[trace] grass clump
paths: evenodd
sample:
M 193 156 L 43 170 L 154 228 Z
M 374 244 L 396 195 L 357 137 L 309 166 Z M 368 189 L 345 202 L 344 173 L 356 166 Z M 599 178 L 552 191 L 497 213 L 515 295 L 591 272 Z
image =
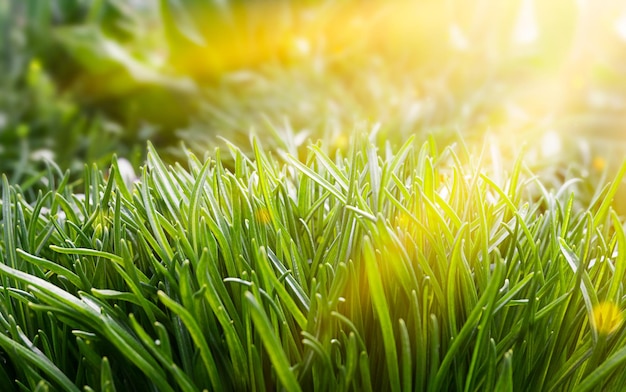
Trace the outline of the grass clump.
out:
M 626 237 L 620 220 L 609 204 L 617 189 L 609 185 L 581 209 L 567 181 L 560 189 L 545 189 L 519 161 L 499 177 L 474 163 L 464 148 L 438 150 L 432 141 L 420 147 L 413 140 L 398 149 L 379 149 L 365 140 L 355 139 L 347 153 L 327 154 L 320 145 L 312 145 L 302 161 L 288 154 L 271 156 L 256 145 L 251 159 L 232 146 L 226 168 L 219 152 L 204 162 L 189 153 L 187 166 L 166 167 L 152 148 L 137 184 L 126 185 L 115 161 L 108 174 L 87 167 L 81 184 L 85 194 L 76 194 L 64 175 L 31 204 L 5 178 L 2 193 L 0 324 L 0 383 L 4 390 L 148 390 L 171 391 L 218 390 L 547 390 L 616 390 L 625 383 L 626 337 L 622 324 Z

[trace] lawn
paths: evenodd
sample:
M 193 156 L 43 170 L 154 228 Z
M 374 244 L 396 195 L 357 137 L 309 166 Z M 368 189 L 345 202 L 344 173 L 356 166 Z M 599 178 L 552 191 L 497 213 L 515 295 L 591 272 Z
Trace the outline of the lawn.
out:
M 587 18 L 580 5 L 557 0 L 550 6 L 527 0 L 496 7 L 459 0 L 448 7 L 433 1 L 252 2 L 154 1 L 0 1 L 1 58 L 0 71 L 0 170 L 3 174 L 0 215 L 0 385 L 1 391 L 300 391 L 621 391 L 626 383 L 626 330 L 624 326 L 626 256 L 623 119 L 626 95 L 620 63 L 618 5 Z M 602 28 L 610 16 L 617 32 Z

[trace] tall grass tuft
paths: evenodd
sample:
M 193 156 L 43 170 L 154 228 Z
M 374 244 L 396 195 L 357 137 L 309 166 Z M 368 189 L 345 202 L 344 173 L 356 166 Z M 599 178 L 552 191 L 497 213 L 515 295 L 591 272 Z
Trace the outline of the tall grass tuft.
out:
M 4 178 L 2 189 L 0 253 L 0 383 L 5 391 L 39 390 L 166 391 L 227 390 L 481 391 L 486 390 L 617 390 L 625 384 L 626 336 L 623 325 L 626 236 L 621 221 L 609 204 L 618 187 L 609 185 L 582 208 L 566 182 L 558 189 L 545 188 L 525 167 L 521 159 L 498 177 L 469 157 L 461 147 L 439 150 L 432 140 L 420 146 L 412 139 L 400 148 L 378 148 L 363 138 L 354 138 L 348 152 L 325 153 L 323 146 L 312 144 L 303 160 L 287 154 L 269 155 L 256 143 L 252 159 L 233 146 L 202 161 L 189 152 L 187 168 L 165 165 L 151 146 L 139 182 L 127 185 L 115 160 L 107 173 L 86 166 L 80 187 L 85 194 L 74 193 L 67 175 L 49 181 L 51 187 L 30 203 Z M 221 154 L 230 154 L 226 168 Z M 625 167 L 613 184 L 619 184 Z

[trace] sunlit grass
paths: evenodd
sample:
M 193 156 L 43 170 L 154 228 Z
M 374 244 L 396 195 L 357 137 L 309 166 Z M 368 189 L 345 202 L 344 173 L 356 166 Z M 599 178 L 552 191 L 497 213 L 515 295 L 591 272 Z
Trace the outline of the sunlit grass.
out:
M 29 204 L 5 179 L 2 198 L 0 325 L 0 382 L 6 391 L 50 387 L 65 390 L 109 388 L 141 390 L 354 390 L 505 390 L 570 390 L 574 388 L 613 390 L 624 383 L 625 331 L 622 324 L 625 237 L 620 219 L 610 206 L 618 188 L 614 184 L 586 196 L 582 187 L 571 193 L 573 182 L 542 186 L 521 160 L 492 167 L 462 150 L 463 143 L 439 151 L 432 141 L 423 145 L 410 141 L 400 148 L 378 148 L 365 138 L 352 138 L 348 153 L 325 154 L 321 145 L 309 145 L 303 160 L 285 153 L 275 157 L 255 147 L 252 159 L 233 146 L 202 161 L 189 153 L 187 167 L 167 167 L 152 148 L 137 184 L 128 185 L 115 161 L 107 181 L 99 170 L 86 168 L 83 179 L 84 196 L 73 193 L 72 185 L 50 173 L 50 190 Z M 230 152 L 228 169 L 220 157 Z
M 173 107 L 149 99 L 144 107 L 132 93 L 154 85 L 192 92 L 192 124 L 177 133 L 195 153 L 177 150 L 181 162 L 168 166 L 152 146 L 139 177 L 124 159 L 115 160 L 109 172 L 88 165 L 80 182 L 51 162 L 46 172 L 21 174 L 3 181 L 0 238 L 0 384 L 3 390 L 255 390 L 593 390 L 616 390 L 625 384 L 626 338 L 623 322 L 625 274 L 622 181 L 625 168 L 619 169 L 619 122 L 602 123 L 607 110 L 618 113 L 623 98 L 607 96 L 601 88 L 618 79 L 619 47 L 610 26 L 621 13 L 609 6 L 596 19 L 587 17 L 571 2 L 483 2 L 482 10 L 472 2 L 413 2 L 405 1 L 228 3 L 218 10 L 210 2 L 162 1 L 161 26 L 123 44 L 93 25 L 56 31 L 70 56 L 84 68 L 71 79 L 82 98 L 106 100 L 129 92 L 133 104 L 122 108 L 130 123 L 143 123 L 140 108 L 167 121 Z M 36 59 L 25 65 L 26 82 L 44 98 L 54 100 L 51 66 Z M 103 136 L 95 126 L 89 138 L 59 138 L 66 146 L 77 139 L 94 148 L 101 147 Z M 26 147 L 31 126 L 13 119 L 17 137 Z M 595 142 L 598 130 L 610 136 L 605 144 Z M 43 193 L 22 188 L 40 181 Z

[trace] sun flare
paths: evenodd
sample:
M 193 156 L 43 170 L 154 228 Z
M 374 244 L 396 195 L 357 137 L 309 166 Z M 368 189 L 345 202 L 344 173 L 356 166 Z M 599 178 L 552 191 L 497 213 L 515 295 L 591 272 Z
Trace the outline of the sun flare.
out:
M 606 335 L 613 333 L 619 328 L 620 328 L 623 322 L 623 313 L 613 302 L 602 302 L 593 308 L 593 327 L 599 334 Z

